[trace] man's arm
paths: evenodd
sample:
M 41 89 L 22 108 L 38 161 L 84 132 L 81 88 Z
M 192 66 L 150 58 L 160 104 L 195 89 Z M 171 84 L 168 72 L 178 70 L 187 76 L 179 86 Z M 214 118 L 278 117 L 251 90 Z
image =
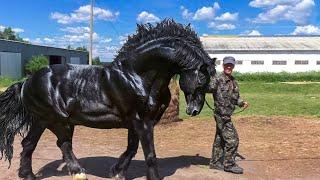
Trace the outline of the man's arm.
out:
M 237 99 L 237 105 L 240 107 L 245 109 L 249 106 L 248 102 L 247 102 L 242 99 L 241 100 L 240 93 L 239 91 L 238 101 Z M 238 83 L 235 81 L 235 84 L 238 88 L 239 89 Z

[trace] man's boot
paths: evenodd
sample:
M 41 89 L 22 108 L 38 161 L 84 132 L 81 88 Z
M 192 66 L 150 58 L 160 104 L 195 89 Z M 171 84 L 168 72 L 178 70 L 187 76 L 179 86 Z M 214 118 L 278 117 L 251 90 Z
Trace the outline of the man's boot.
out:
M 209 166 L 210 169 L 223 170 L 224 170 L 224 165 L 220 162 L 219 161 L 215 163 L 210 163 Z
M 243 168 L 240 167 L 236 164 L 232 165 L 226 166 L 224 168 L 224 171 L 233 173 L 238 174 L 243 174 Z

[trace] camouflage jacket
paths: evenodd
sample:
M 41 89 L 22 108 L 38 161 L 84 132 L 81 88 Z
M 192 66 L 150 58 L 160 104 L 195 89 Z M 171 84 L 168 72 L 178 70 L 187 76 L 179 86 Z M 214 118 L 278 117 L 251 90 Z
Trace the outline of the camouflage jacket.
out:
M 236 81 L 233 76 L 228 76 L 223 73 L 220 74 L 220 75 L 212 77 L 211 76 L 209 86 L 206 91 L 213 94 L 215 110 L 215 114 L 223 116 L 229 116 L 229 117 L 233 114 L 236 105 L 240 107 L 244 106 L 244 101 L 240 98 L 239 89 L 239 87 Z

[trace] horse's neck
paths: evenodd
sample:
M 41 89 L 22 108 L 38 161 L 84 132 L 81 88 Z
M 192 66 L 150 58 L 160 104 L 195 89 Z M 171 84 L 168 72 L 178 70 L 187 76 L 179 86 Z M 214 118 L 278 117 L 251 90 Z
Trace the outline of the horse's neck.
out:
M 167 87 L 170 81 L 171 77 L 175 74 L 173 65 L 168 61 L 161 58 L 157 56 L 152 56 L 155 58 L 143 58 L 130 61 L 131 60 L 125 61 L 115 61 L 107 68 L 122 82 L 117 83 L 131 82 L 132 88 L 137 89 L 142 88 L 147 91 L 157 87 L 159 90 Z

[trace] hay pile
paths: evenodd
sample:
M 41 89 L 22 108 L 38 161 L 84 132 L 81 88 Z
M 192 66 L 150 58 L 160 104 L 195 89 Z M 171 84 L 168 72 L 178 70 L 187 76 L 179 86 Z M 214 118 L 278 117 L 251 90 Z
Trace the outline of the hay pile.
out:
M 175 77 L 171 79 L 169 86 L 170 91 L 171 95 L 171 100 L 169 105 L 162 117 L 159 123 L 162 124 L 174 122 L 181 121 L 179 118 L 179 92 L 180 90 L 179 85 L 177 79 L 177 77 Z

